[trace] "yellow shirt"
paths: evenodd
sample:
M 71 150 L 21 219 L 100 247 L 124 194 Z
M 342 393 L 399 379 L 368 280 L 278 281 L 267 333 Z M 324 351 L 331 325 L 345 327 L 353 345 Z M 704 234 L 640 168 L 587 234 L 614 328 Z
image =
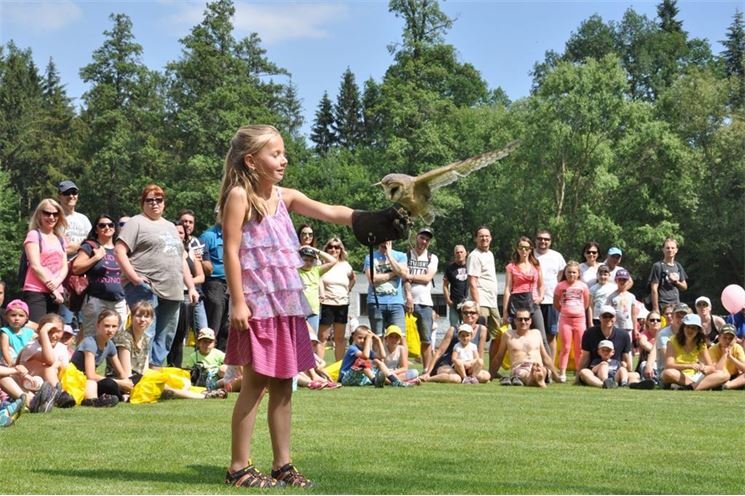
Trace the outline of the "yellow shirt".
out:
M 723 352 L 718 343 L 709 347 L 709 352 L 712 359 L 715 364 L 720 360 Z M 732 349 L 732 355 L 739 360 L 745 362 L 745 351 L 741 345 L 733 342 Z M 731 360 L 727 358 L 726 365 L 726 369 L 730 375 L 738 374 L 739 370 Z
M 683 345 L 679 344 L 677 338 L 675 336 L 669 340 L 668 344 L 673 347 L 676 364 L 689 364 L 694 365 L 699 362 L 699 357 L 701 353 L 706 347 L 705 341 L 691 351 L 686 351 Z M 695 369 L 691 368 L 682 370 L 683 373 L 690 376 L 696 373 Z

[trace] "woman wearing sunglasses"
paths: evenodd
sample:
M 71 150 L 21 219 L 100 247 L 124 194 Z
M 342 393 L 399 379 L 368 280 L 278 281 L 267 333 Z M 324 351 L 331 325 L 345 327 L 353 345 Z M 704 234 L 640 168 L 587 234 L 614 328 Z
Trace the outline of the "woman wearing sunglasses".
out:
M 48 198 L 41 201 L 34 212 L 31 218 L 27 235 L 24 241 L 24 250 L 27 266 L 24 275 L 19 273 L 24 294 L 24 301 L 29 305 L 29 321 L 38 322 L 46 313 L 57 313 L 63 300 L 62 283 L 67 276 L 68 270 L 64 233 L 67 227 L 64 213 L 59 203 L 53 199 Z
M 321 277 L 321 310 L 319 334 L 319 347 L 321 351 L 325 349 L 325 345 L 329 334 L 329 330 L 333 327 L 334 337 L 335 357 L 337 361 L 343 359 L 345 352 L 345 329 L 348 319 L 349 295 L 356 282 L 356 276 L 352 267 L 347 261 L 347 253 L 343 243 L 339 238 L 333 237 L 325 244 L 324 251 L 339 261 Z M 319 356 L 323 357 L 323 352 Z
M 91 229 L 86 239 L 81 245 L 77 255 L 72 264 L 72 272 L 76 275 L 86 275 L 88 283 L 81 311 L 82 321 L 82 328 L 84 337 L 95 335 L 98 316 L 105 308 L 115 311 L 120 317 L 120 330 L 127 319 L 127 307 L 121 280 L 121 270 L 114 253 L 114 248 L 119 231 L 115 218 L 107 214 L 100 214 L 94 221 Z
M 164 190 L 156 184 L 148 184 L 143 190 L 140 201 L 142 213 L 131 218 L 121 230 L 115 245 L 115 254 L 122 271 L 123 285 L 128 306 L 132 307 L 140 300 L 149 301 L 155 310 L 155 318 L 146 332 L 151 339 L 150 365 L 152 369 L 164 366 L 176 331 L 181 304 L 184 299 L 184 285 L 192 305 L 196 304 L 199 299 L 190 270 L 183 255 L 183 244 L 177 233 L 175 225 L 163 217 L 166 195 Z
M 582 281 L 590 288 L 597 282 L 597 271 L 601 264 L 599 260 L 600 246 L 596 241 L 589 241 L 584 246 L 582 252 L 584 258 L 584 262 L 580 263 L 579 267 Z

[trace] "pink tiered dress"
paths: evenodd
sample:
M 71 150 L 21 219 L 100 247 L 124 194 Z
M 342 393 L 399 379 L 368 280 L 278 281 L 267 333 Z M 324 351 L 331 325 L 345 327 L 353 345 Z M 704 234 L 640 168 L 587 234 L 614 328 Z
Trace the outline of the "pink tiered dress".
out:
M 299 243 L 281 194 L 281 189 L 277 188 L 279 200 L 275 215 L 266 215 L 260 223 L 252 220 L 244 224 L 239 255 L 242 273 L 243 297 L 252 314 L 247 331 L 230 328 L 225 363 L 231 365 L 250 365 L 255 372 L 271 377 L 285 379 L 291 378 L 299 372 L 316 366 L 305 316 L 311 313 L 303 291 L 303 285 L 297 271 L 303 263 L 298 253 Z

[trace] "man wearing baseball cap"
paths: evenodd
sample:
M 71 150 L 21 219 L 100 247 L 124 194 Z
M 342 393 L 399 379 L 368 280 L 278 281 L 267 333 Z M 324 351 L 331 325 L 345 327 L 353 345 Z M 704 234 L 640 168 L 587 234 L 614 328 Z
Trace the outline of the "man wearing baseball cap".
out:
M 731 378 L 721 387 L 724 389 L 742 389 L 745 385 L 745 351 L 741 345 L 736 341 L 736 331 L 734 326 L 730 324 L 726 324 L 720 329 L 719 342 L 708 349 L 713 363 L 718 365 L 720 361 Z
M 79 189 L 73 181 L 69 180 L 63 180 L 58 185 L 58 200 L 63 209 L 68 226 L 65 232 L 68 244 L 67 249 L 68 258 L 73 258 L 77 253 L 81 244 L 87 237 L 92 227 L 91 223 L 88 217 L 81 213 L 76 211 L 76 207 L 79 199 Z
M 432 357 L 431 337 L 433 325 L 433 309 L 434 305 L 432 297 L 433 280 L 438 268 L 438 257 L 429 251 L 429 244 L 433 236 L 433 231 L 427 227 L 420 229 L 416 237 L 414 249 L 407 252 L 407 260 L 408 274 L 405 280 L 404 287 L 406 297 L 405 304 L 405 310 L 417 317 L 417 329 L 419 333 L 421 344 L 421 353 L 424 369 L 426 370 Z
M 621 362 L 627 370 L 629 378 L 629 384 L 639 382 L 639 374 L 633 372 L 633 359 L 630 333 L 615 327 L 616 317 L 616 309 L 610 305 L 603 305 L 600 312 L 600 325 L 591 327 L 585 331 L 582 337 L 580 364 L 580 369 L 577 375 L 577 383 L 595 387 L 602 388 L 604 383 L 592 371 L 589 364 L 601 359 L 599 352 L 599 345 L 601 341 L 607 340 L 612 343 L 614 351 L 614 357 Z

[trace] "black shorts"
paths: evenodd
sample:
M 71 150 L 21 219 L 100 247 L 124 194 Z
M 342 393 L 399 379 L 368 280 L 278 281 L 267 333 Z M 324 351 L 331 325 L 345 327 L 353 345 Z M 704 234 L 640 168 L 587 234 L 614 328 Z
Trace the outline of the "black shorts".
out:
M 323 325 L 342 324 L 346 325 L 348 316 L 348 305 L 336 306 L 322 304 L 321 307 L 320 324 Z

